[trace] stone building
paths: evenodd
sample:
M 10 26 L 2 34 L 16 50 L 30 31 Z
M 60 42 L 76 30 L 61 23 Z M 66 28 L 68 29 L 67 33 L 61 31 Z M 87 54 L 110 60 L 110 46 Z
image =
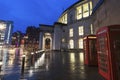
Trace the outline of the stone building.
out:
M 83 49 L 83 37 L 89 34 L 93 34 L 94 30 L 93 32 L 92 20 L 91 16 L 93 7 L 92 7 L 93 5 L 91 0 L 87 0 L 83 1 L 79 1 L 71 6 L 62 13 L 57 22 L 55 22 L 52 28 L 51 39 L 50 37 L 51 41 L 50 49 L 55 50 L 59 50 L 63 49 L 68 50 L 66 49 L 73 50 L 75 49 L 79 50 Z M 40 37 L 40 49 L 45 49 L 44 45 L 43 45 L 45 40 L 44 39 L 45 35 L 44 36 L 44 38 L 41 34 L 45 34 L 45 33 L 46 32 L 48 31 L 49 32 L 46 27 L 46 30 L 42 31 L 41 32 Z M 45 26 L 42 26 L 40 24 L 40 29 L 42 30 L 43 28 L 44 27 L 45 29 Z M 50 26 L 49 28 L 51 28 Z M 41 46 L 42 44 L 42 48 Z
M 83 38 L 88 35 L 92 34 L 96 34 L 97 29 L 103 26 L 111 25 L 115 24 L 119 24 L 120 19 L 119 15 L 120 9 L 119 10 L 120 5 L 116 3 L 120 3 L 120 1 L 118 0 L 85 0 L 80 0 L 71 6 L 62 13 L 59 18 L 58 21 L 53 24 L 53 27 L 48 27 L 51 28 L 52 28 L 51 39 L 50 37 L 51 42 L 50 49 L 53 50 L 76 50 L 80 51 L 83 50 Z M 40 41 L 45 41 L 43 37 L 40 34 Z M 41 30 L 41 33 L 47 32 L 49 30 L 45 30 L 42 32 Z M 41 26 L 40 24 L 40 29 L 43 29 L 44 26 Z M 44 48 L 40 46 L 40 49 L 45 49 L 45 46 Z M 41 42 L 38 44 L 42 44 Z M 42 46 L 44 46 L 43 44 Z
M 93 20 L 93 24 L 95 27 L 95 34 L 97 30 L 101 27 L 112 25 L 119 25 L 120 23 L 120 16 L 119 13 L 120 11 L 120 7 L 119 3 L 120 5 L 120 0 L 102 0 L 98 1 L 98 3 L 96 5 L 95 9 L 93 13 L 94 19 Z
M 53 43 L 53 31 L 54 27 L 50 25 L 46 25 L 40 24 L 40 30 L 39 43 L 39 48 L 42 49 L 51 49 L 52 51 L 53 47 L 52 49 Z

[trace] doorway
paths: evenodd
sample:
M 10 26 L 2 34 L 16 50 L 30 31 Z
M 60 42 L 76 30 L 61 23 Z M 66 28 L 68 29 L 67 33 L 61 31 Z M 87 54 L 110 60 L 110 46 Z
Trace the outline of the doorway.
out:
M 48 38 L 46 38 L 45 41 L 45 49 L 50 49 L 50 44 L 51 40 Z

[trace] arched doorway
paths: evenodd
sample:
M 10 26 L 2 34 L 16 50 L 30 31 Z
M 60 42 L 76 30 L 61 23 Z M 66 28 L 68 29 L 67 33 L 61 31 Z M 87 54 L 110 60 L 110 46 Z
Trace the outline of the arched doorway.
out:
M 50 49 L 50 44 L 51 40 L 48 38 L 46 38 L 45 41 L 45 49 Z
M 52 47 L 52 35 L 49 33 L 44 33 L 43 41 L 42 45 L 43 43 L 43 50 L 48 49 L 50 49 L 51 51 Z

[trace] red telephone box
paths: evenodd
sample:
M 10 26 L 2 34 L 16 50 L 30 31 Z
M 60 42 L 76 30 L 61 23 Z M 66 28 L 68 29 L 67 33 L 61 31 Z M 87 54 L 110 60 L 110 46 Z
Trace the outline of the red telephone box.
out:
M 120 25 L 113 25 L 111 26 L 103 27 L 98 30 L 97 33 L 97 45 L 98 61 L 98 65 L 99 73 L 107 80 L 120 80 Z
M 96 43 L 96 35 L 89 35 L 85 37 L 84 38 L 83 42 L 84 40 L 84 64 L 89 65 L 95 65 L 96 66 L 98 62 L 97 60 L 97 56 Z

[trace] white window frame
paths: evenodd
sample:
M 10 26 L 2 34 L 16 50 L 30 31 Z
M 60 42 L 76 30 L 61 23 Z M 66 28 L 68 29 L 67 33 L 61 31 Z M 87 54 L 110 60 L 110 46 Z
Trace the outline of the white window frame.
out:
M 84 35 L 84 27 L 82 26 L 80 26 L 78 27 L 79 35 L 80 36 Z
M 78 44 L 79 42 L 79 49 L 83 49 L 83 38 L 80 38 Z
M 83 16 L 84 18 L 89 16 L 89 5 L 90 4 L 86 3 L 84 4 L 83 5 Z
M 74 48 L 74 40 L 72 38 L 69 42 L 69 48 L 72 49 Z
M 69 31 L 69 36 L 72 37 L 73 37 L 73 28 L 70 28 Z
M 77 19 L 77 20 L 82 19 L 83 15 L 82 8 L 82 6 L 78 6 L 80 7 L 77 7 L 77 13 L 76 11 Z

